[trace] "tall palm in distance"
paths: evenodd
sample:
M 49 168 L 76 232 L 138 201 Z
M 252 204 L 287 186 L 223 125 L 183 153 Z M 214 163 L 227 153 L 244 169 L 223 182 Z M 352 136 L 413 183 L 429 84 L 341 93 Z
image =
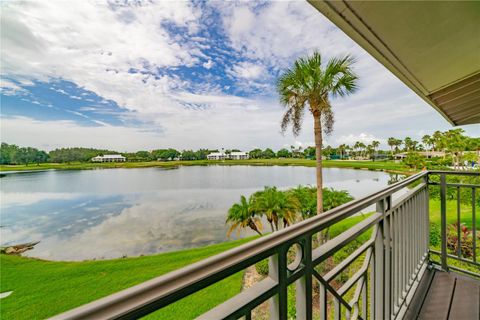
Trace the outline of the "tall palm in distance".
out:
M 277 84 L 277 90 L 280 97 L 280 101 L 287 109 L 283 117 L 281 125 L 282 131 L 285 132 L 288 126 L 292 125 L 293 135 L 300 134 L 305 109 L 309 110 L 313 117 L 314 123 L 316 166 L 317 198 L 317 214 L 323 213 L 322 190 L 323 181 L 322 172 L 322 152 L 323 134 L 329 135 L 333 131 L 334 117 L 330 98 L 338 96 L 346 96 L 356 91 L 358 77 L 354 72 L 352 68 L 354 61 L 352 57 L 348 56 L 331 59 L 324 65 L 320 52 L 315 52 L 310 56 L 296 60 L 291 69 L 287 69 L 279 78 Z
M 433 143 L 433 140 L 431 136 L 429 135 L 424 135 L 422 138 L 422 142 L 427 150 L 427 151 L 431 151 L 431 147 Z
M 376 148 L 378 148 L 380 144 L 380 142 L 375 140 L 373 140 L 371 145 L 373 150 L 372 149 L 373 156 L 373 160 L 375 160 L 375 156 Z

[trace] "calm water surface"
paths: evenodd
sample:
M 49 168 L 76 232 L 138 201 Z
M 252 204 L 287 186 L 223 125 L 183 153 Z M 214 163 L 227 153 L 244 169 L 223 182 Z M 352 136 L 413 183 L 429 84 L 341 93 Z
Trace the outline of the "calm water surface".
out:
M 157 168 L 61 171 L 9 174 L 0 179 L 1 245 L 32 241 L 41 241 L 34 250 L 28 251 L 26 255 L 54 260 L 78 260 L 142 255 L 201 246 L 226 240 L 225 218 L 229 207 L 243 195 L 249 195 L 267 185 L 285 188 L 301 185 L 315 184 L 315 168 L 278 166 L 261 167 L 257 166 L 192 166 L 166 170 Z M 388 173 L 361 170 L 326 168 L 323 173 L 326 186 L 349 191 L 355 197 L 364 196 L 387 185 L 391 177 Z

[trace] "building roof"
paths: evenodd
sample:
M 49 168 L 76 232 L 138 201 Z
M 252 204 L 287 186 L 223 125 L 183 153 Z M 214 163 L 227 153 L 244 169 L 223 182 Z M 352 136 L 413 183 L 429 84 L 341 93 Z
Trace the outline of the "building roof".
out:
M 422 2 L 408 1 L 348 1 L 307 0 L 316 8 L 432 106 L 453 125 L 480 123 L 480 1 L 426 1 Z
M 208 154 L 208 156 L 226 156 L 226 154 L 221 152 L 215 152 Z
M 101 156 L 104 158 L 124 158 L 124 156 L 120 155 L 116 154 L 118 155 L 107 155 Z
M 231 152 L 230 155 L 239 155 L 239 156 L 243 155 L 247 155 L 249 153 L 245 152 Z

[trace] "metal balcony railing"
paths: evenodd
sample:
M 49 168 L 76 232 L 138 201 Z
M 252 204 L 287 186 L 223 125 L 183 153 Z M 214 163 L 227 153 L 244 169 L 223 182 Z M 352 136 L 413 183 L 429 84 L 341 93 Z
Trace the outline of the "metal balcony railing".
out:
M 472 259 L 463 259 L 460 251 L 457 255 L 449 254 L 447 249 L 446 188 L 470 188 L 472 192 L 473 231 L 476 232 L 475 213 L 475 192 L 479 185 L 465 185 L 446 183 L 446 175 L 479 175 L 478 173 L 430 172 L 425 171 L 408 178 L 371 195 L 340 206 L 323 214 L 298 223 L 279 231 L 199 262 L 59 315 L 53 319 L 135 319 L 153 312 L 249 267 L 264 259 L 269 258 L 269 274 L 266 278 L 202 315 L 198 319 L 251 319 L 253 309 L 269 300 L 270 319 L 288 319 L 288 304 L 293 302 L 288 296 L 288 286 L 295 286 L 295 310 L 297 319 L 312 319 L 314 290 L 318 290 L 318 302 L 316 309 L 321 319 L 402 319 L 426 269 L 433 266 L 429 258 L 429 188 L 440 188 L 442 221 L 441 233 L 442 243 L 440 252 L 431 251 L 442 256 L 440 265 L 445 271 L 449 268 L 480 276 L 476 273 L 449 265 L 449 257 L 478 266 L 476 254 Z M 357 214 L 372 205 L 376 205 L 375 211 L 353 226 L 322 244 L 318 246 L 318 234 L 347 218 Z M 360 239 L 367 239 L 354 247 L 354 251 L 334 266 L 326 270 L 321 268 L 322 263 L 347 246 Z M 338 283 L 335 279 L 354 264 L 357 268 L 346 281 Z M 396 192 L 408 188 L 407 192 L 398 198 Z M 477 249 L 476 236 L 474 232 L 473 252 Z M 432 177 L 440 177 L 440 182 L 428 181 Z
M 441 251 L 429 250 L 434 255 L 440 256 L 440 264 L 433 260 L 432 263 L 440 266 L 442 270 L 452 270 L 470 275 L 471 276 L 478 277 L 480 273 L 480 264 L 478 260 L 476 249 L 478 248 L 477 243 L 478 236 L 477 231 L 477 220 L 476 211 L 479 206 L 478 201 L 477 190 L 480 186 L 479 184 L 457 183 L 447 183 L 447 176 L 480 176 L 479 172 L 453 172 L 431 171 L 429 174 L 430 177 L 439 177 L 439 182 L 431 181 L 428 183 L 432 186 L 436 186 L 440 189 L 441 217 Z M 462 190 L 466 190 L 471 202 L 471 229 L 468 233 L 472 235 L 472 254 L 471 258 L 466 258 L 462 252 L 462 238 L 464 238 L 461 223 L 461 196 Z M 456 222 L 453 240 L 456 240 L 456 251 L 454 254 L 450 253 L 447 247 L 448 243 L 447 234 L 447 190 L 451 194 L 450 198 L 456 199 Z M 456 266 L 451 263 L 452 260 L 460 261 L 466 266 L 472 266 L 479 271 L 473 272 L 461 267 Z

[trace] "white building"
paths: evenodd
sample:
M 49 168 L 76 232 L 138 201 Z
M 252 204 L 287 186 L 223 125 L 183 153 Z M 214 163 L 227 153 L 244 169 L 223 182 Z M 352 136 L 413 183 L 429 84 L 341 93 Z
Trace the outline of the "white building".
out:
M 215 153 L 210 153 L 207 157 L 208 160 L 223 160 L 228 159 L 228 155 L 223 152 L 213 152 Z
M 230 157 L 230 159 L 235 160 L 242 160 L 249 159 L 249 154 L 245 152 L 231 152 Z
M 125 162 L 126 160 L 126 158 L 124 156 L 120 155 L 106 155 L 100 156 L 100 155 L 91 159 L 92 162 Z
M 208 154 L 207 157 L 208 160 L 225 160 L 229 159 L 236 160 L 240 160 L 249 159 L 249 157 L 248 153 L 244 152 L 232 152 L 229 154 L 227 154 L 223 152 L 216 152 Z

